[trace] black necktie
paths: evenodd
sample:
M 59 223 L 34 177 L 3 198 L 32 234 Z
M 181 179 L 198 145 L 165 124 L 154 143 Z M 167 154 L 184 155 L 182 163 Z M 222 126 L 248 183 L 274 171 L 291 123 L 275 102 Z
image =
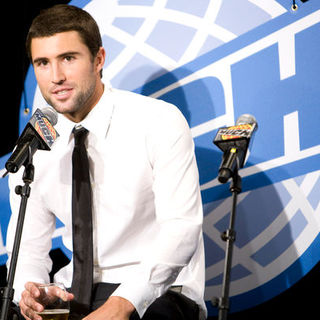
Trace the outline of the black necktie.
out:
M 74 300 L 71 304 L 71 313 L 75 312 L 79 314 L 85 314 L 89 312 L 93 279 L 93 261 L 92 228 L 92 199 L 88 158 L 85 145 L 84 143 L 88 132 L 85 128 L 81 127 L 73 130 L 75 142 L 72 158 L 73 171 L 72 174 L 72 208 L 73 242 L 73 277 L 71 291 L 75 296 Z

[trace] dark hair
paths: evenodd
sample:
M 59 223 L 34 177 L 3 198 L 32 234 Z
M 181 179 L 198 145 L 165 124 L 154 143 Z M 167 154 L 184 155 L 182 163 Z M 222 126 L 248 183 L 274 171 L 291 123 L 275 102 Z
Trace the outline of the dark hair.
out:
M 70 31 L 77 31 L 79 34 L 83 42 L 88 48 L 93 58 L 94 58 L 102 45 L 102 42 L 100 32 L 97 23 L 89 13 L 75 6 L 70 5 L 60 4 L 44 10 L 34 19 L 28 33 L 26 41 L 26 48 L 28 56 L 32 61 L 31 48 L 31 42 L 33 38 L 47 37 L 52 36 L 58 33 Z

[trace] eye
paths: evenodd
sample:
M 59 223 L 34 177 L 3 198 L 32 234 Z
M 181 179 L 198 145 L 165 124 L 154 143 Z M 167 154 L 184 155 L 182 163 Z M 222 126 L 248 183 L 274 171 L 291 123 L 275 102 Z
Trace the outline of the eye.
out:
M 43 67 L 47 65 L 48 63 L 48 61 L 44 59 L 42 59 L 37 61 L 36 60 L 35 65 L 38 67 Z
M 64 59 L 65 61 L 70 62 L 75 59 L 75 57 L 71 55 L 67 55 L 69 56 L 65 56 Z

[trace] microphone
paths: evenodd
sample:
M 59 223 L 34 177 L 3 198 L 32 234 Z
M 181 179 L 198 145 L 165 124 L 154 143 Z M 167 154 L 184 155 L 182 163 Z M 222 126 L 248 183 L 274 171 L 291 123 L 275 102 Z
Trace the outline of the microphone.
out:
M 245 164 L 250 152 L 250 143 L 253 138 L 255 130 L 257 130 L 258 126 L 255 117 L 249 114 L 242 114 L 237 120 L 235 126 L 225 127 L 219 129 L 213 142 L 216 145 L 224 152 L 222 161 L 219 170 L 218 181 L 222 183 L 226 183 L 235 173 L 238 169 L 243 168 L 244 164 Z
M 57 113 L 52 107 L 46 107 L 41 110 L 37 109 L 34 113 L 20 136 L 17 141 L 16 146 L 12 154 L 5 164 L 5 167 L 7 171 L 3 176 L 3 177 L 9 173 L 16 173 L 20 168 L 23 165 L 32 158 L 32 157 L 37 150 L 51 150 L 51 147 L 55 141 L 59 136 L 58 132 L 54 128 L 53 126 L 56 125 L 58 118 Z

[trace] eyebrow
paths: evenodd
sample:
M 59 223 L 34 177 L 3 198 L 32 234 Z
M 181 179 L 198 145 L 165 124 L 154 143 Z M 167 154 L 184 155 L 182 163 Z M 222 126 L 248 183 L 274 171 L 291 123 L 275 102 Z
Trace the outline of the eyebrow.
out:
M 56 58 L 62 58 L 67 56 L 78 55 L 80 54 L 80 52 L 74 51 L 69 51 L 62 53 L 57 56 Z M 33 60 L 33 64 L 35 64 L 42 61 L 48 61 L 48 58 L 46 57 L 38 57 Z

